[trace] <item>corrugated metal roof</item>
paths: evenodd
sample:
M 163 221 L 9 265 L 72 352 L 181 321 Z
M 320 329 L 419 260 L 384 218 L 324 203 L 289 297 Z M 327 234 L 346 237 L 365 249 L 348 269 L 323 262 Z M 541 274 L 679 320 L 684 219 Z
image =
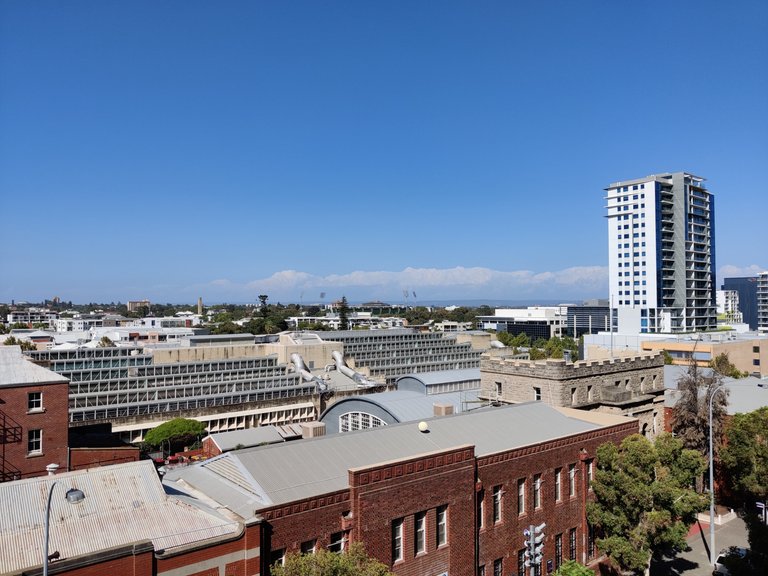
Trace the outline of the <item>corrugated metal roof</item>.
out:
M 449 370 L 407 374 L 397 379 L 398 383 L 402 378 L 412 378 L 421 381 L 425 386 L 455 382 L 461 382 L 471 380 L 476 380 L 479 382 L 481 378 L 480 371 L 480 367 L 472 368 Z
M 215 443 L 222 452 L 232 450 L 239 446 L 244 447 L 250 447 L 262 444 L 269 443 L 283 442 L 285 440 L 276 427 L 272 426 L 262 426 L 260 427 L 217 433 L 210 435 L 211 440 Z
M 429 433 L 421 433 L 414 422 L 249 449 L 224 454 L 219 458 L 238 459 L 254 480 L 266 496 L 261 503 L 242 490 L 220 491 L 221 486 L 233 486 L 217 469 L 195 466 L 171 471 L 166 476 L 166 481 L 177 484 L 181 482 L 207 494 L 228 508 L 247 518 L 273 503 L 279 504 L 348 488 L 348 470 L 469 444 L 474 445 L 476 455 L 481 456 L 575 434 L 604 427 L 588 419 L 582 419 L 575 413 L 563 413 L 541 402 L 534 402 L 495 408 L 482 409 L 458 415 L 428 419 Z
M 96 468 L 0 484 L 0 551 L 0 574 L 40 566 L 47 498 L 52 483 L 57 481 L 51 502 L 49 538 L 49 552 L 59 551 L 61 558 L 70 558 L 144 540 L 151 540 L 156 550 L 165 550 L 220 536 L 239 533 L 242 528 L 238 522 L 202 510 L 178 499 L 166 495 L 152 463 L 143 461 Z M 79 488 L 87 497 L 77 504 L 69 504 L 64 496 L 69 488 Z
M 19 346 L 0 346 L 0 386 L 14 386 L 22 384 L 37 384 L 60 383 L 69 381 L 66 377 L 62 376 L 57 373 L 37 365 L 33 363 L 23 355 Z

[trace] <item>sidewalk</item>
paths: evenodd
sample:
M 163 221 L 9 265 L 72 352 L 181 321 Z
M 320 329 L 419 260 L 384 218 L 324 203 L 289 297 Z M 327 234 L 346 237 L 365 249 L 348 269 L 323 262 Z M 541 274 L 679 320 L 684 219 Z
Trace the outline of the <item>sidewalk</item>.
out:
M 651 576 L 683 575 L 688 576 L 711 576 L 713 570 L 709 558 L 710 532 L 708 523 L 699 521 L 691 527 L 687 540 L 689 548 L 673 557 L 665 557 L 660 561 L 652 563 L 650 572 Z M 715 542 L 716 552 L 731 546 L 748 547 L 746 526 L 741 518 L 737 517 L 720 525 L 715 524 Z

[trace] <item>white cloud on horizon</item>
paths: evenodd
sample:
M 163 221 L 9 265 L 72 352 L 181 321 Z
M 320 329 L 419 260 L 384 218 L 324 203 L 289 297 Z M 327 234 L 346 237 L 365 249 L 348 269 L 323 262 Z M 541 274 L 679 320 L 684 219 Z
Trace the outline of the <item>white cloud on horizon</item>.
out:
M 530 270 L 502 271 L 479 267 L 458 267 L 444 269 L 408 267 L 400 271 L 354 271 L 344 274 L 315 275 L 295 270 L 279 271 L 266 278 L 240 283 L 221 278 L 191 289 L 207 294 L 206 298 L 220 298 L 233 301 L 256 301 L 256 294 L 270 294 L 270 301 L 315 301 L 323 291 L 329 301 L 345 295 L 350 300 L 401 300 L 405 290 L 411 295 L 416 292 L 419 300 L 454 299 L 559 299 L 563 300 L 599 297 L 607 297 L 607 266 L 578 266 L 556 271 L 535 272 Z
M 719 285 L 721 280 L 725 278 L 742 277 L 752 277 L 757 275 L 762 272 L 768 271 L 768 268 L 755 264 L 742 267 L 734 265 L 728 264 L 719 268 L 717 273 L 718 283 Z

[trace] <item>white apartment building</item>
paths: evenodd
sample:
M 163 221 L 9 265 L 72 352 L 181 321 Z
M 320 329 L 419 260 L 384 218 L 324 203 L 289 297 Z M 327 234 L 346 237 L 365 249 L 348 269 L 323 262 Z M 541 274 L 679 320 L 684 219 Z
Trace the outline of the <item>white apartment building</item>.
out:
M 609 249 L 609 281 L 611 306 L 614 310 L 614 329 L 621 333 L 677 333 L 716 329 L 714 238 L 714 197 L 705 187 L 703 178 L 684 172 L 653 175 L 644 178 L 613 183 L 606 188 Z
M 739 293 L 735 290 L 719 290 L 716 292 L 717 308 L 717 314 L 724 317 L 724 321 L 728 323 L 735 323 L 739 324 L 743 322 L 743 315 L 739 309 Z
M 757 289 L 757 304 L 758 330 L 761 332 L 768 332 L 768 271 L 758 274 Z

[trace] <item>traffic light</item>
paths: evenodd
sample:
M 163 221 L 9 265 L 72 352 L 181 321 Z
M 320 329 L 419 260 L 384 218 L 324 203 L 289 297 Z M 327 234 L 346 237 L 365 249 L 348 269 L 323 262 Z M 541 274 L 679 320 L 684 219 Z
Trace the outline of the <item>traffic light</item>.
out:
M 525 539 L 524 544 L 525 548 L 524 553 L 524 561 L 525 567 L 538 566 L 542 563 L 545 534 L 543 532 L 547 524 L 543 523 L 537 526 L 532 525 L 523 531 Z

